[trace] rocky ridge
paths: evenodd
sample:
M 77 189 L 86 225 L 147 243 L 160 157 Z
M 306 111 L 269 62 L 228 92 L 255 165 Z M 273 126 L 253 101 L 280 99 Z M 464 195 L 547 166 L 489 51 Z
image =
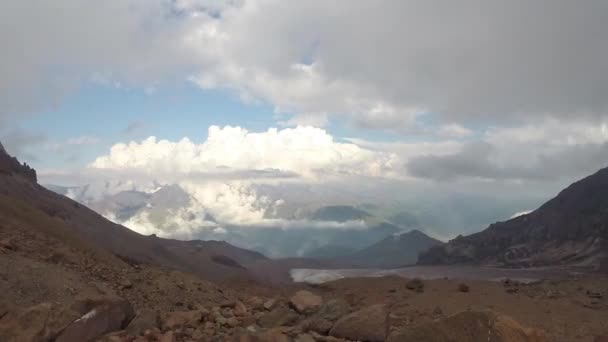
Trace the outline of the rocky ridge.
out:
M 483 231 L 467 236 L 460 236 L 444 245 L 434 247 L 420 255 L 418 264 L 443 264 L 470 263 L 513 268 L 564 265 L 577 266 L 594 269 L 608 269 L 608 182 L 608 167 L 572 184 L 533 212 L 506 221 L 493 224 Z

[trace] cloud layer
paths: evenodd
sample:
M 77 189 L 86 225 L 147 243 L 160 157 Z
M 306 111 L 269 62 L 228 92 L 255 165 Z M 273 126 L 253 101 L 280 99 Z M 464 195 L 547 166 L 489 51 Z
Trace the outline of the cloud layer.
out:
M 210 172 L 240 174 L 253 178 L 257 174 L 263 177 L 266 173 L 291 174 L 309 178 L 343 175 L 358 175 L 383 177 L 398 176 L 394 170 L 400 166 L 396 155 L 389 153 L 368 150 L 351 143 L 336 142 L 324 129 L 301 126 L 279 130 L 272 128 L 265 132 L 255 133 L 239 127 L 223 127 L 211 126 L 208 131 L 208 137 L 202 144 L 196 144 L 186 137 L 176 143 L 151 137 L 139 143 L 115 144 L 108 155 L 97 158 L 89 167 L 96 169 L 121 170 L 131 171 L 136 170 L 154 175 L 182 173 L 191 174 Z
M 525 120 L 533 116 L 598 118 L 606 116 L 608 84 L 607 69 L 608 47 L 603 40 L 608 27 L 608 3 L 598 0 L 575 2 L 561 0 L 490 2 L 471 0 L 456 3 L 418 0 L 394 1 L 307 1 L 288 5 L 278 0 L 214 1 L 210 0 L 146 1 L 142 0 L 90 2 L 67 0 L 38 3 L 10 0 L 0 4 L 4 29 L 0 31 L 0 42 L 3 47 L 3 62 L 0 66 L 0 114 L 16 113 L 41 104 L 51 104 L 83 80 L 150 87 L 177 80 L 189 79 L 204 88 L 226 88 L 238 92 L 245 101 L 265 100 L 287 116 L 286 123 L 324 123 L 327 116 L 346 118 L 357 126 L 408 132 L 421 116 L 431 115 L 441 119 L 445 124 Z M 446 130 L 461 135 L 467 132 L 449 125 Z M 34 26 L 24 18 L 36 18 Z

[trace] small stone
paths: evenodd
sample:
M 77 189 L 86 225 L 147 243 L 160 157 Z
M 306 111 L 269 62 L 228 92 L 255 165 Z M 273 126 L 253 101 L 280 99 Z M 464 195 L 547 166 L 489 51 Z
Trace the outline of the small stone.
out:
M 125 290 L 126 289 L 131 289 L 133 287 L 133 283 L 127 279 L 124 279 L 121 283 L 121 289 Z
M 176 338 L 173 332 L 174 331 L 168 331 L 160 337 L 159 342 L 176 342 Z
M 246 306 L 240 301 L 236 301 L 234 307 L 234 315 L 241 317 L 247 315 L 248 311 Z
M 386 341 L 388 326 L 388 309 L 386 305 L 379 304 L 352 313 L 343 317 L 337 321 L 329 333 L 330 336 L 352 340 L 358 340 L 376 342 Z
M 458 291 L 461 292 L 466 293 L 470 291 L 470 287 L 466 284 L 462 283 L 458 285 Z
M 418 278 L 416 278 L 409 280 L 406 284 L 406 288 L 413 291 L 420 292 L 424 292 L 424 284 L 422 280 Z
M 313 342 L 317 341 L 313 338 L 313 336 L 309 334 L 301 334 L 296 337 L 295 342 Z
M 264 300 L 261 298 L 256 296 L 248 298 L 245 302 L 245 304 L 249 306 L 252 310 L 259 310 L 264 309 Z
M 226 325 L 233 328 L 238 326 L 239 325 L 239 321 L 236 317 L 233 317 L 226 319 Z
M 273 309 L 274 307 L 277 303 L 277 299 L 273 298 L 274 299 L 270 299 L 265 302 L 264 303 L 263 305 L 264 309 L 269 310 Z

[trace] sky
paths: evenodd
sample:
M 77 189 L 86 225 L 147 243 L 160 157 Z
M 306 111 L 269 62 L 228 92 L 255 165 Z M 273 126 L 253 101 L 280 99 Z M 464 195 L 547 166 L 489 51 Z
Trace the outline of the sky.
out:
M 111 181 L 147 189 L 153 184 L 179 183 L 199 196 L 202 205 L 230 223 L 255 224 L 274 218 L 283 208 L 338 203 L 359 204 L 372 201 L 391 208 L 449 217 L 434 227 L 436 235 L 451 236 L 459 231 L 470 232 L 515 213 L 533 209 L 568 184 L 608 164 L 608 42 L 608 3 L 600 0 L 470 1 L 376 0 L 372 1 L 188 0 L 59 0 L 55 1 L 7 0 L 0 2 L 0 140 L 7 150 L 35 167 L 43 184 L 79 185 Z M 468 207 L 462 210 L 453 202 L 455 198 L 467 198 Z M 446 214 L 446 203 L 461 214 Z

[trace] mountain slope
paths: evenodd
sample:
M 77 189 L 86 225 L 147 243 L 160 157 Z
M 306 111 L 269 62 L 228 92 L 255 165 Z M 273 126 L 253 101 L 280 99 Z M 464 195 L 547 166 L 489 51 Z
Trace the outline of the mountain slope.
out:
M 509 267 L 522 267 L 565 264 L 572 265 L 606 268 L 608 229 L 608 168 L 604 168 L 596 173 L 572 184 L 532 213 L 490 225 L 486 230 L 464 237 L 459 237 L 442 246 L 436 247 L 420 256 L 419 264 L 479 263 Z
M 73 250 L 102 254 L 130 262 L 143 263 L 197 274 L 208 280 L 219 280 L 233 278 L 248 278 L 251 274 L 240 264 L 266 258 L 262 255 L 237 248 L 228 244 L 198 241 L 190 242 L 160 239 L 154 236 L 144 236 L 107 220 L 97 213 L 66 197 L 48 190 L 36 183 L 36 172 L 25 164 L 21 164 L 2 149 L 0 154 L 0 237 L 11 241 L 25 230 L 46 239 L 51 238 L 61 244 L 60 249 Z
M 418 230 L 412 230 L 405 233 L 391 235 L 376 243 L 355 253 L 338 259 L 339 260 L 347 261 L 360 267 L 373 268 L 394 268 L 417 263 L 419 253 L 423 252 L 434 246 L 442 244 L 442 242 L 430 237 Z

